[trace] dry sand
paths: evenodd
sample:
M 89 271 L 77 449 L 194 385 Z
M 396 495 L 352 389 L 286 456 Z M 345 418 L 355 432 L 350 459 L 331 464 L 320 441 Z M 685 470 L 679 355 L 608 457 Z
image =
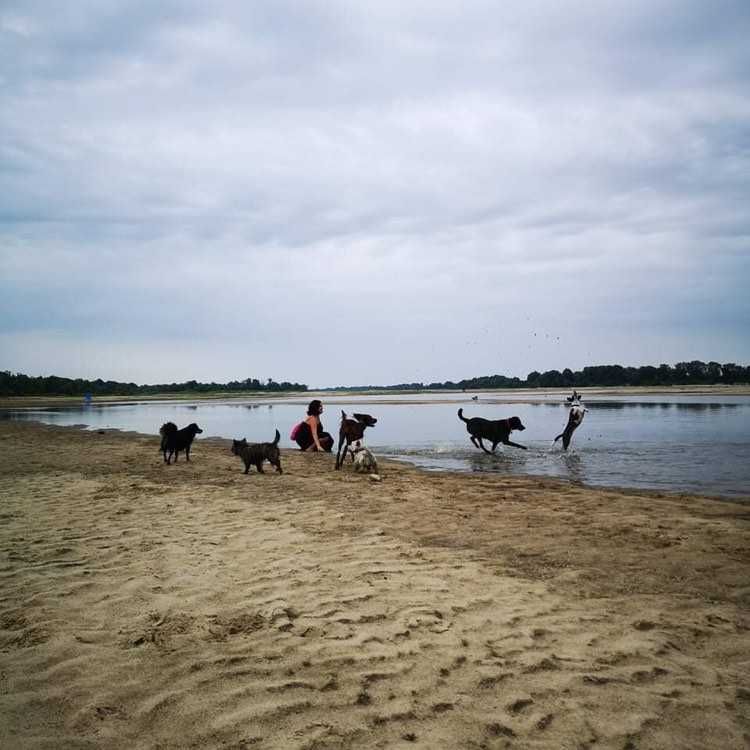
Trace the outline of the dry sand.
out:
M 223 440 L 198 441 L 190 464 L 163 465 L 155 437 L 3 422 L 0 431 L 0 748 L 370 748 L 746 748 L 750 742 L 750 505 L 697 498 L 586 488 L 533 478 L 424 473 L 405 465 L 385 464 L 380 484 L 346 470 L 333 472 L 333 457 L 283 452 L 285 474 L 245 475 Z

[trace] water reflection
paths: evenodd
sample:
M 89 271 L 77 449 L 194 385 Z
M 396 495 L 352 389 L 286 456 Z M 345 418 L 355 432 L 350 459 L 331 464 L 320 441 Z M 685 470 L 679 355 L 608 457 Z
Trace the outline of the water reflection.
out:
M 566 470 L 565 478 L 578 484 L 583 484 L 585 480 L 584 465 L 581 457 L 577 452 L 574 451 L 561 454 L 562 464 Z
M 675 402 L 661 401 L 663 402 L 649 401 L 628 402 L 620 401 L 588 401 L 583 404 L 588 408 L 592 410 L 653 409 L 658 408 L 666 410 L 672 409 L 679 410 L 699 411 L 729 409 L 734 409 L 743 406 L 743 404 L 737 403 L 709 402 Z M 534 404 L 537 406 L 550 406 L 547 404 Z
M 492 455 L 481 453 L 474 453 L 470 454 L 467 460 L 471 471 L 480 473 L 491 471 L 507 471 L 513 462 L 505 452 L 498 452 Z

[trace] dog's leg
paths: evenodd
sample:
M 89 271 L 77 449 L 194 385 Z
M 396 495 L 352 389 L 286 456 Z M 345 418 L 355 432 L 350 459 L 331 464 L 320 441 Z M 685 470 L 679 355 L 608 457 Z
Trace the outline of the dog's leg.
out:
M 470 435 L 470 439 L 472 443 L 473 443 L 475 447 L 480 448 L 480 446 L 475 436 L 474 435 Z
M 256 468 L 258 472 L 259 473 L 263 474 L 264 472 L 263 468 L 262 467 L 262 458 L 260 461 L 256 462 Z
M 525 450 L 527 450 L 527 446 L 521 445 L 509 440 L 504 440 L 503 444 L 510 446 L 519 448 Z
M 492 454 L 492 452 L 486 449 L 484 445 L 481 437 L 478 438 L 480 446 L 480 447 L 485 453 Z
M 344 433 L 340 431 L 339 441 L 335 466 L 336 470 L 340 469 L 343 462 L 340 457 L 341 452 L 345 439 Z M 348 448 L 348 440 L 347 445 L 344 451 L 344 460 L 346 455 L 346 451 Z

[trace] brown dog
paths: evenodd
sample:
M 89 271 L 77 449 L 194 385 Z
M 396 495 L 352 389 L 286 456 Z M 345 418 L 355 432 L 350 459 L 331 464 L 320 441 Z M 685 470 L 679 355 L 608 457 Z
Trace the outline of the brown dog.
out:
M 343 463 L 347 453 L 350 449 L 351 445 L 361 440 L 367 427 L 374 427 L 377 422 L 377 419 L 367 414 L 353 414 L 354 419 L 347 418 L 346 414 L 342 409 L 342 419 L 340 427 L 338 447 L 335 468 L 339 469 Z M 344 446 L 343 455 L 342 452 L 342 446 Z
M 507 419 L 489 420 L 479 417 L 467 419 L 463 417 L 463 409 L 458 409 L 458 417 L 466 423 L 470 438 L 474 445 L 487 453 L 493 453 L 499 443 L 527 450 L 526 446 L 518 444 L 509 440 L 509 436 L 513 430 L 523 431 L 525 428 L 518 417 L 514 416 Z M 484 446 L 482 438 L 492 443 L 492 451 L 487 450 Z

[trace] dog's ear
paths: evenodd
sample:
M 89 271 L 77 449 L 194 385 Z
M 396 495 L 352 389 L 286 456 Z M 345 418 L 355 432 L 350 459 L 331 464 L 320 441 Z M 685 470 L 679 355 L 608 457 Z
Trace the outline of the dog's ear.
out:
M 342 409 L 341 413 L 342 417 L 342 421 L 346 419 L 346 414 Z

